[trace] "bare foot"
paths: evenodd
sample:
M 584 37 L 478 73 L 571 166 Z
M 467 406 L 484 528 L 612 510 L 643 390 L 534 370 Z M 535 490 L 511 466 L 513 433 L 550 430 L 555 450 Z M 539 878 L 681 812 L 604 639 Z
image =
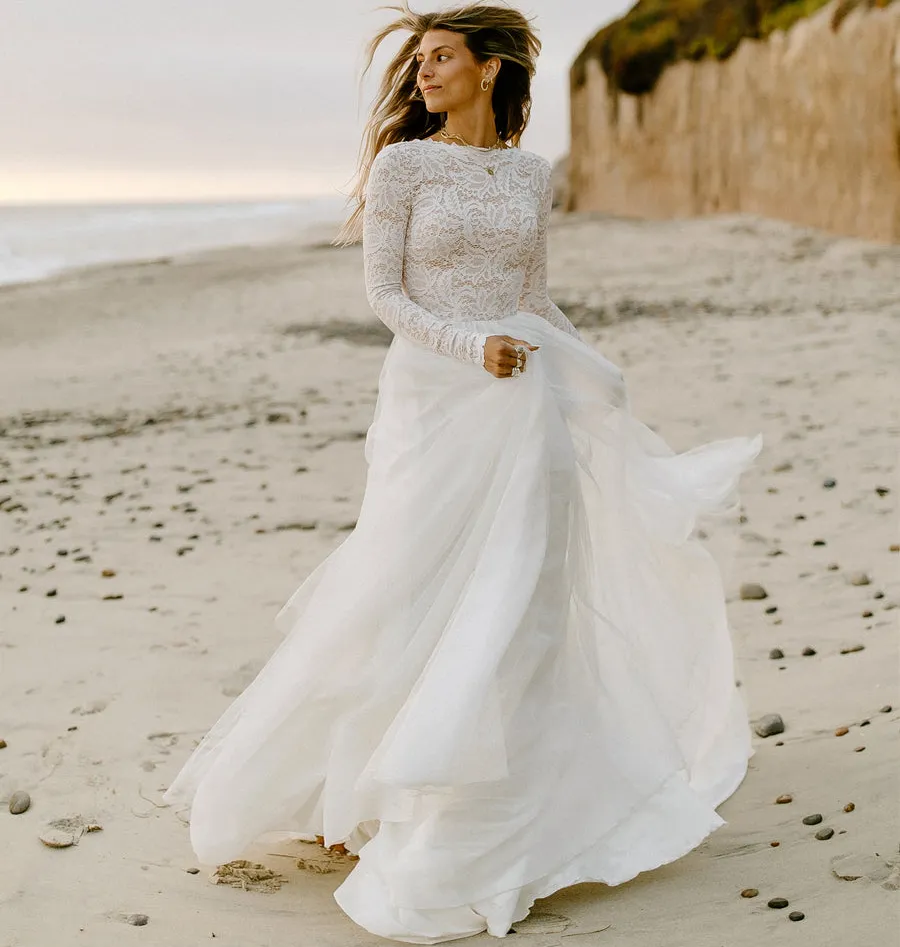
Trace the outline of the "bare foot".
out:
M 316 835 L 316 842 L 328 851 L 336 853 L 336 854 L 351 855 L 351 854 L 343 843 L 338 843 L 326 847 L 324 841 L 324 836 Z

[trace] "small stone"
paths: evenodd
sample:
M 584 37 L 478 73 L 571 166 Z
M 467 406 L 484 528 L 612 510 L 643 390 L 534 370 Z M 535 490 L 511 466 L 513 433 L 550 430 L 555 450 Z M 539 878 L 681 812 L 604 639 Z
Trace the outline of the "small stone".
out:
M 794 922 L 798 922 L 804 920 L 805 916 L 804 912 L 797 911 L 793 911 L 795 912 L 790 912 L 788 916 L 790 920 Z
M 777 612 L 778 611 L 778 607 L 773 605 L 766 608 L 765 611 L 766 614 L 773 614 Z
M 839 563 L 835 562 L 830 562 L 826 567 L 828 571 L 839 571 L 840 567 Z
M 875 486 L 875 492 L 880 496 L 887 496 L 890 492 L 890 488 L 882 486 Z
M 769 658 L 775 660 L 784 658 L 784 652 L 779 648 L 775 648 L 769 651 Z
M 824 827 L 815 832 L 815 838 L 818 840 L 827 840 L 831 839 L 834 835 L 834 830 L 829 827 Z
M 194 875 L 199 874 L 200 871 L 201 870 L 195 867 L 192 867 L 185 870 L 187 874 L 188 873 Z
M 131 914 L 126 916 L 126 923 L 135 926 L 143 926 L 147 925 L 149 921 L 149 917 L 144 914 Z
M 815 547 L 820 546 L 824 546 L 826 545 L 826 541 L 821 539 L 817 539 L 813 541 L 811 545 Z
M 0 738 L 0 749 L 8 748 L 7 747 L 7 741 L 4 739 Z
M 816 650 L 814 648 L 807 646 L 801 652 L 803 656 L 813 656 L 817 654 Z
M 865 646 L 862 644 L 854 644 L 841 649 L 840 652 L 842 654 L 846 654 L 858 652 L 864 650 Z
M 762 586 L 757 583 L 745 583 L 741 585 L 739 595 L 742 600 L 760 600 L 768 597 L 768 593 Z
M 23 790 L 19 790 L 12 793 L 9 800 L 9 812 L 15 815 L 23 813 L 28 810 L 31 804 L 31 799 L 29 794 Z
M 116 576 L 116 570 L 107 568 L 101 571 L 101 577 L 107 578 Z
M 854 747 L 854 752 L 862 752 L 867 748 L 863 745 L 855 748 Z
M 871 577 L 865 572 L 856 572 L 851 574 L 848 578 L 849 584 L 856 586 L 863 586 L 871 584 Z
M 828 478 L 823 481 L 823 488 L 830 489 L 835 487 L 837 482 L 832 478 Z
M 757 722 L 754 728 L 756 733 L 762 737 L 766 737 L 784 732 L 785 728 L 782 717 L 778 714 L 767 714 L 760 718 Z
M 102 600 L 106 601 L 109 600 L 121 600 L 124 596 L 121 594 L 110 594 L 102 596 Z
M 788 900 L 784 898 L 780 897 L 776 897 L 771 899 L 767 902 L 768 907 L 775 909 L 782 909 L 788 906 L 789 904 Z
M 865 618 L 869 618 L 873 617 L 873 612 L 869 610 L 866 610 L 861 613 L 861 617 Z
M 815 825 L 820 824 L 823 820 L 823 816 L 817 813 L 806 816 L 802 820 L 803 824 L 808 825 Z
M 777 797 L 775 801 L 776 804 L 787 804 L 793 802 L 793 796 L 790 794 L 782 794 Z
M 53 588 L 46 591 L 45 594 L 46 597 L 54 597 L 58 594 L 57 589 Z
M 741 891 L 741 898 L 751 898 L 758 897 L 759 893 L 758 889 L 754 888 L 746 888 Z
M 57 624 L 63 623 L 66 621 L 66 617 L 64 615 L 60 615 L 56 617 L 55 622 Z
M 884 592 L 880 590 L 877 590 L 873 595 L 873 599 L 879 600 L 884 598 Z
M 899 552 L 900 552 L 900 544 L 891 544 L 889 548 L 889 551 L 894 553 Z
M 889 713 L 893 710 L 892 705 L 888 704 L 886 704 L 880 708 L 880 712 L 883 713 Z
M 770 847 L 779 847 L 780 845 L 780 841 L 770 841 Z
M 834 731 L 834 735 L 839 737 L 845 735 L 849 733 L 849 729 L 846 727 L 839 727 Z
M 852 802 L 848 802 L 843 808 L 843 810 L 846 814 L 855 810 L 855 804 Z
M 793 469 L 793 463 L 789 462 L 782 462 L 773 467 L 773 472 L 787 472 Z

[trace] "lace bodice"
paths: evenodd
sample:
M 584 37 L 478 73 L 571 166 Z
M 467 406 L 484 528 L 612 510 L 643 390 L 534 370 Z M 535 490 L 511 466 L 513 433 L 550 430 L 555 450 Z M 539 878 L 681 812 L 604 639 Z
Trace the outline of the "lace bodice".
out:
M 550 162 L 537 154 L 517 148 L 491 150 L 419 138 L 386 145 L 376 156 L 370 168 L 364 209 L 363 248 L 367 298 L 377 316 L 394 332 L 445 355 L 483 366 L 483 346 L 488 335 L 467 324 L 477 320 L 501 319 L 523 309 L 541 316 L 557 327 L 580 338 L 573 324 L 546 294 L 547 229 L 552 197 Z

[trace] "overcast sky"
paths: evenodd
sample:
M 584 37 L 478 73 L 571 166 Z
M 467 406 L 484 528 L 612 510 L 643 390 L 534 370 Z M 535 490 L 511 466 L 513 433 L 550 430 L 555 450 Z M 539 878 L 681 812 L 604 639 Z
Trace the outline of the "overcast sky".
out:
M 381 70 L 408 33 L 396 34 L 385 42 L 360 93 L 359 80 L 364 45 L 380 25 L 395 19 L 396 11 L 376 9 L 382 0 L 0 0 L 0 201 L 171 199 L 298 196 L 347 193 L 353 176 L 360 134 Z M 632 5 L 631 0 L 512 0 L 533 21 L 543 43 L 533 87 L 534 107 L 522 145 L 554 160 L 568 149 L 568 70 L 573 58 L 600 26 Z M 409 0 L 419 13 L 452 5 L 433 0 Z

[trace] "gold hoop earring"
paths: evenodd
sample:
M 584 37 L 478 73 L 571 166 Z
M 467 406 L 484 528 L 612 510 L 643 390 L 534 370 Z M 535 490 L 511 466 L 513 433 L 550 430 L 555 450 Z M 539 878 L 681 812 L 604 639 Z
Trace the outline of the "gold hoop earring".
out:
M 483 78 L 480 84 L 482 91 L 488 91 L 490 85 L 493 80 L 489 78 Z M 487 81 L 487 85 L 485 85 L 485 81 Z

